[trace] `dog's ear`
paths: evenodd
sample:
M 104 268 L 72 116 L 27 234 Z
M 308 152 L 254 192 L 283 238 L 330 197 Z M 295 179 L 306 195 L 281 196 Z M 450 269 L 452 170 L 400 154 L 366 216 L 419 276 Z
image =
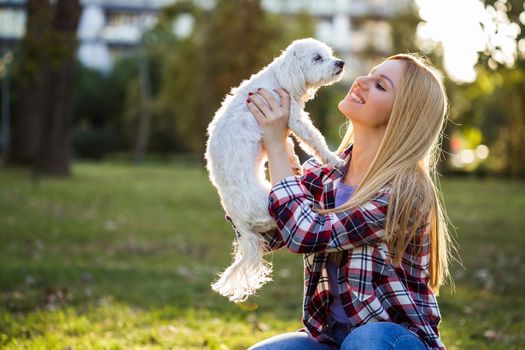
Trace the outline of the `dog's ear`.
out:
M 287 49 L 280 58 L 279 66 L 278 64 L 277 79 L 280 85 L 285 89 L 293 96 L 302 97 L 307 93 L 306 78 L 301 68 L 300 61 L 292 48 Z

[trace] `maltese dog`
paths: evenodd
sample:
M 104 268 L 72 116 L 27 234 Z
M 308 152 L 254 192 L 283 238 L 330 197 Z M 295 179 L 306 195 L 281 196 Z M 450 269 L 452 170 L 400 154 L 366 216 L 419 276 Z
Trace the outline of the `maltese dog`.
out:
M 342 160 L 330 151 L 323 136 L 313 124 L 309 116 L 304 110 L 305 102 L 313 98 L 317 90 L 322 86 L 329 85 L 341 79 L 345 62 L 332 55 L 332 50 L 322 42 L 309 38 L 294 41 L 276 58 L 267 66 L 231 90 L 214 116 L 208 127 L 208 140 L 205 156 L 211 182 L 218 190 L 222 206 L 237 231 L 237 239 L 234 245 L 234 261 L 220 276 L 212 286 L 215 291 L 235 302 L 241 302 L 254 293 L 265 283 L 271 279 L 271 263 L 263 258 L 268 249 L 261 233 L 276 229 L 275 221 L 268 213 L 268 197 L 271 186 L 266 179 L 265 170 L 266 159 L 262 158 L 262 135 L 256 120 L 246 106 L 246 102 L 249 92 L 264 88 L 271 92 L 279 102 L 279 95 L 272 90 L 283 87 L 290 95 L 290 107 L 289 128 L 305 152 L 315 157 L 322 163 L 333 167 L 342 165 Z M 299 160 L 295 154 L 292 139 L 287 139 L 287 154 L 295 171 L 298 175 L 301 170 Z

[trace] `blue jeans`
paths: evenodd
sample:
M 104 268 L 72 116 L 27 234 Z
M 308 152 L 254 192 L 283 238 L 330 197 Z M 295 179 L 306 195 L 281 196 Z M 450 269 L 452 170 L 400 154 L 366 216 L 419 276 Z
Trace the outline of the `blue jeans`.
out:
M 301 332 L 286 333 L 267 339 L 252 346 L 249 350 L 302 350 L 306 349 L 317 350 L 332 350 L 336 349 L 345 350 L 427 350 L 426 346 L 416 334 L 397 324 L 388 322 L 376 322 L 363 325 L 353 329 L 348 334 L 348 329 L 340 324 L 335 324 L 331 330 L 331 336 L 337 340 L 340 346 L 332 345 L 322 344 L 317 341 L 307 333 Z

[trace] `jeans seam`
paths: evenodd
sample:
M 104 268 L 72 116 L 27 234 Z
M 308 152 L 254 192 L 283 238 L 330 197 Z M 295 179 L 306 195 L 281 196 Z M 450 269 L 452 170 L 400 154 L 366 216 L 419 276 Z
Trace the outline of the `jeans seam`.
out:
M 408 337 L 416 336 L 417 339 L 420 340 L 418 336 L 417 338 L 417 335 L 412 335 L 404 334 L 406 335 L 402 335 L 398 337 L 395 341 L 392 346 L 392 350 L 393 349 L 395 350 L 398 342 L 402 339 Z

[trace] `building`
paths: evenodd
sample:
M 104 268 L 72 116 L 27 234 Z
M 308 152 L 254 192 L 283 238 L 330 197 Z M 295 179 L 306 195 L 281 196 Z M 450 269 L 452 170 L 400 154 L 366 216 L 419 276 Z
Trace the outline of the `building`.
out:
M 316 18 L 316 37 L 333 47 L 346 62 L 351 76 L 369 70 L 369 63 L 359 54 L 367 51 L 376 53 L 380 56 L 390 55 L 392 50 L 390 38 L 390 26 L 389 21 L 397 12 L 406 8 L 414 2 L 410 0 L 318 0 L 314 1 L 292 0 L 262 0 L 263 6 L 269 11 L 284 14 L 293 14 L 303 10 Z

